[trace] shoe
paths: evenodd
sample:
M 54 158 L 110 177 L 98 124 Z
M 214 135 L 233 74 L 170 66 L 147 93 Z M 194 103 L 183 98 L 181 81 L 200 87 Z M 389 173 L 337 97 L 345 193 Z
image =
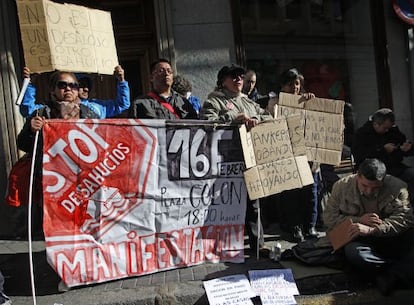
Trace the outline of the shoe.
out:
M 317 231 L 314 226 L 310 226 L 308 230 L 306 230 L 306 237 L 313 238 L 317 238 L 319 235 Z
M 389 296 L 394 291 L 397 286 L 398 279 L 393 275 L 391 274 L 382 274 L 377 276 L 375 280 L 376 282 L 377 287 L 382 295 L 385 296 Z
M 296 242 L 303 242 L 305 240 L 303 235 L 302 230 L 299 226 L 294 226 L 292 232 L 293 238 L 295 241 Z

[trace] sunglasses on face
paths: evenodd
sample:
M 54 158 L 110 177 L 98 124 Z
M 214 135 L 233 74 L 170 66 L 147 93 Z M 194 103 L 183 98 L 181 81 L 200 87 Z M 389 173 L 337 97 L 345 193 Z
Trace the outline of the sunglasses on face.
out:
M 234 81 L 236 81 L 240 79 L 242 79 L 243 80 L 245 76 L 244 74 L 237 73 L 233 73 L 229 75 L 229 79 L 230 78 Z
M 56 83 L 56 87 L 59 89 L 65 89 L 69 87 L 72 90 L 78 90 L 79 88 L 79 84 L 77 83 L 68 82 L 64 81 L 59 81 Z

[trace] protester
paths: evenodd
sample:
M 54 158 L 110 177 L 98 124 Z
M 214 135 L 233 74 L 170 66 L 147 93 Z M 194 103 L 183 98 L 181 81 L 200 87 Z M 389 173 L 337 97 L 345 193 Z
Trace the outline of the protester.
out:
M 190 102 L 172 89 L 174 71 L 171 66 L 171 63 L 166 59 L 159 59 L 150 65 L 150 78 L 152 86 L 152 91 L 141 97 L 134 100 L 130 108 L 129 116 L 133 118 L 162 119 L 167 119 L 171 120 L 180 119 L 197 119 L 198 116 Z
M 347 218 L 351 219 L 353 223 L 347 233 L 352 241 L 346 245 L 344 251 L 346 260 L 367 276 L 376 278 L 376 282 L 381 292 L 385 295 L 389 294 L 399 285 L 412 283 L 414 279 L 414 219 L 412 209 L 408 200 L 407 185 L 399 179 L 386 174 L 386 167 L 383 162 L 377 159 L 366 159 L 359 165 L 358 173 L 343 178 L 333 185 L 332 194 L 329 198 L 324 213 L 324 220 L 329 231 Z
M 42 108 L 37 109 L 33 115 L 26 120 L 26 122 L 18 136 L 17 143 L 19 149 L 31 155 L 33 150 L 36 132 L 41 130 L 47 119 L 71 119 L 88 118 L 97 119 L 101 116 L 83 103 L 78 97 L 79 90 L 77 80 L 74 74 L 70 72 L 56 71 L 51 75 L 49 87 L 51 100 L 42 105 Z M 33 203 L 33 227 L 34 235 L 42 235 L 42 204 L 41 199 L 37 202 Z M 43 138 L 41 134 L 38 136 L 39 141 L 36 154 L 34 186 L 42 180 L 42 158 Z M 33 194 L 34 198 L 42 198 L 41 196 L 37 196 Z M 27 192 L 26 189 L 21 192 Z
M 111 100 L 89 99 L 89 93 L 92 86 L 92 81 L 87 75 L 79 75 L 81 76 L 80 80 L 76 80 L 79 94 L 77 95 L 80 99 L 80 104 L 84 105 L 97 114 L 100 119 L 109 118 L 117 116 L 130 107 L 130 91 L 128 83 L 125 79 L 124 70 L 119 65 L 114 68 L 114 74 L 118 81 L 117 86 L 117 96 L 115 100 Z M 29 117 L 38 110 L 45 106 L 42 104 L 36 104 L 36 88 L 31 84 L 29 84 L 19 109 L 21 114 L 25 117 Z M 30 79 L 30 70 L 26 66 L 23 71 L 24 77 Z
M 246 70 L 242 92 L 245 94 L 252 100 L 259 104 L 262 108 L 266 109 L 270 96 L 270 95 L 274 95 L 273 91 L 271 94 L 265 95 L 260 94 L 257 88 L 257 75 L 255 71 L 253 70 Z
M 289 231 L 292 235 L 294 242 L 301 242 L 307 237 L 313 238 L 318 236 L 315 226 L 318 218 L 318 210 L 320 189 L 319 168 L 319 164 L 314 163 L 310 164 L 313 175 L 315 181 L 312 186 L 306 186 L 301 189 L 288 190 L 276 196 L 272 196 L 278 203 L 279 218 L 283 229 Z M 279 85 L 277 93 L 283 92 L 301 96 L 300 101 L 306 101 L 316 96 L 312 93 L 306 93 L 304 89 L 304 77 L 295 67 L 282 72 L 279 78 Z M 269 101 L 268 110 L 274 114 L 275 106 L 278 102 L 278 95 Z
M 278 87 L 274 96 L 270 99 L 266 109 L 273 115 L 275 115 L 275 108 L 278 103 L 279 99 L 279 93 L 281 92 L 288 93 L 296 95 L 301 95 L 299 102 L 305 101 L 315 97 L 314 93 L 309 93 L 305 92 L 304 87 L 304 77 L 296 68 L 292 68 L 284 71 L 280 75 L 278 83 Z
M 89 99 L 89 95 L 91 90 L 92 90 L 93 84 L 93 82 L 91 78 L 86 74 L 79 73 L 75 73 L 76 78 L 78 79 L 79 87 L 79 97 L 81 100 L 84 99 Z
M 257 75 L 255 71 L 251 70 L 247 70 L 245 74 L 244 82 L 242 92 L 247 95 L 250 99 L 256 102 L 261 96 L 258 91 L 256 87 L 257 79 Z
M 256 103 L 248 98 L 242 91 L 245 72 L 243 68 L 234 65 L 222 67 L 219 71 L 217 77 L 217 86 L 214 92 L 209 94 L 200 111 L 200 118 L 202 119 L 223 122 L 229 122 L 237 124 L 245 124 L 248 130 L 255 126 L 261 121 L 265 120 L 272 119 L 269 113 L 263 109 Z M 264 247 L 263 228 L 261 225 L 258 233 L 258 216 L 259 200 L 248 200 L 246 214 L 246 224 L 250 247 L 255 254 L 259 246 L 260 255 L 267 255 L 268 253 Z M 256 243 L 259 235 L 259 244 Z
M 172 89 L 178 93 L 184 98 L 185 98 L 190 102 L 197 114 L 198 114 L 201 108 L 201 105 L 199 97 L 192 95 L 192 86 L 189 80 L 180 75 L 176 75 L 175 77 L 174 75 Z
M 414 202 L 414 168 L 410 167 L 403 163 L 404 157 L 414 155 L 414 149 L 412 144 L 395 124 L 395 115 L 391 109 L 385 108 L 381 108 L 375 112 L 363 126 L 356 131 L 352 147 L 352 152 L 356 165 L 356 169 L 367 158 L 377 158 L 384 162 L 387 168 L 388 173 L 401 179 L 407 183 L 412 205 Z

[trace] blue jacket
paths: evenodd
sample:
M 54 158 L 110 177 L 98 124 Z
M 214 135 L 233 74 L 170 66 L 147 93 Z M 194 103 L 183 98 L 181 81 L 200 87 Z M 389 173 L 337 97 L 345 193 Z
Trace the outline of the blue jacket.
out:
M 116 116 L 126 110 L 130 108 L 130 91 L 129 86 L 127 81 L 122 81 L 117 83 L 117 96 L 116 100 L 81 99 L 81 104 L 82 104 L 97 114 L 99 119 L 110 118 Z M 37 110 L 44 107 L 44 104 L 35 104 L 36 96 L 36 88 L 30 83 L 26 91 L 19 109 L 21 114 L 25 117 L 29 117 Z

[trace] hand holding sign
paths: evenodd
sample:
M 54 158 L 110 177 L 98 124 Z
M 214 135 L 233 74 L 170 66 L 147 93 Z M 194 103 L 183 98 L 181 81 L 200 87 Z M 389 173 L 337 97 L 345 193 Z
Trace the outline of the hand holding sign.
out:
M 114 68 L 114 73 L 115 77 L 119 80 L 117 81 L 125 81 L 125 77 L 123 68 L 119 65 Z

